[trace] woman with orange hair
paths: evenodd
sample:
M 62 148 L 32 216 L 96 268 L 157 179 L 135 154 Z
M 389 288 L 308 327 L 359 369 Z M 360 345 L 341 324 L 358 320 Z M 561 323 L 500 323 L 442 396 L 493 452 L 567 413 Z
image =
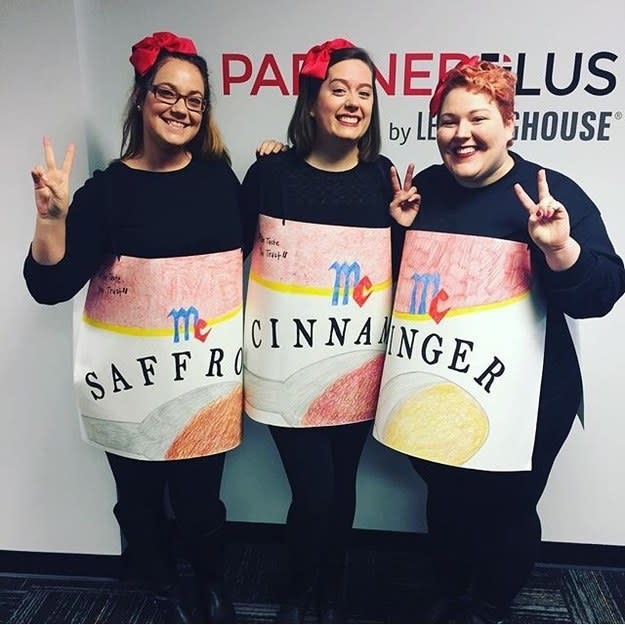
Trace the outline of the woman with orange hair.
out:
M 374 434 L 383 443 L 407 455 L 428 488 L 427 523 L 441 589 L 424 622 L 497 622 L 504 618 L 535 563 L 542 535 L 537 506 L 556 456 L 569 433 L 582 397 L 582 381 L 576 350 L 564 315 L 579 319 L 606 315 L 625 290 L 625 272 L 621 258 L 615 253 L 596 205 L 576 183 L 562 174 L 525 160 L 509 149 L 513 141 L 515 76 L 508 70 L 475 57 L 460 64 L 441 79 L 431 102 L 431 114 L 437 116 L 437 140 L 443 164 L 427 167 L 412 180 L 422 197 L 419 213 L 406 235 Z M 393 202 L 398 205 L 408 198 L 408 192 L 399 189 Z

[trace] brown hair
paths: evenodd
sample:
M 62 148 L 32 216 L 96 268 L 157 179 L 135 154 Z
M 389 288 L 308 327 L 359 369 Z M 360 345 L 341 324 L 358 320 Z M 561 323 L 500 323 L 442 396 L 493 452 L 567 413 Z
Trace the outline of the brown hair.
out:
M 294 110 L 288 128 L 288 138 L 298 155 L 304 158 L 309 155 L 313 148 L 316 135 L 316 122 L 309 114 L 318 96 L 323 80 L 309 76 L 299 75 L 299 91 Z M 367 162 L 375 160 L 379 154 L 381 142 L 380 120 L 377 93 L 375 83 L 376 68 L 369 54 L 362 48 L 354 47 L 336 50 L 331 53 L 328 68 L 341 61 L 354 59 L 362 61 L 370 68 L 372 76 L 373 104 L 370 124 L 367 130 L 358 142 L 359 160 Z
M 121 160 L 139 156 L 144 148 L 143 125 L 143 119 L 140 107 L 142 106 L 153 79 L 159 69 L 167 60 L 174 58 L 186 61 L 198 68 L 202 76 L 205 91 L 204 95 L 207 105 L 203 113 L 198 132 L 186 147 L 194 157 L 207 160 L 223 160 L 231 165 L 231 160 L 220 133 L 211 116 L 212 106 L 207 65 L 205 59 L 199 55 L 178 53 L 162 50 L 153 66 L 141 77 L 135 70 L 135 78 L 133 87 L 127 103 L 123 125 L 122 140 L 120 156 Z

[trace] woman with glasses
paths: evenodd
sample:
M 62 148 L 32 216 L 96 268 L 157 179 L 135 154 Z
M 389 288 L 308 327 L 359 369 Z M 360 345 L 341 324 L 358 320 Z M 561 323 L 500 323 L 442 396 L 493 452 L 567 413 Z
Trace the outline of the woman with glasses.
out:
M 134 44 L 130 58 L 135 77 L 123 127 L 121 157 L 93 175 L 70 199 L 69 180 L 74 151 L 70 145 L 61 166 L 57 166 L 51 141 L 44 138 L 45 164 L 32 169 L 37 213 L 34 237 L 23 271 L 30 292 L 39 303 L 50 304 L 69 300 L 89 281 L 75 356 L 75 378 L 84 439 L 105 450 L 116 484 L 118 501 L 113 509 L 126 542 L 124 559 L 135 573 L 172 607 L 172 621 L 234 622 L 234 612 L 223 586 L 223 529 L 227 511 L 219 497 L 225 454 L 241 442 L 242 272 L 242 239 L 238 200 L 239 184 L 212 116 L 207 66 L 191 40 L 160 31 Z M 173 537 L 164 498 L 167 491 L 174 515 L 176 533 L 194 570 L 198 590 L 196 607 L 185 606 L 180 600 L 172 549 Z

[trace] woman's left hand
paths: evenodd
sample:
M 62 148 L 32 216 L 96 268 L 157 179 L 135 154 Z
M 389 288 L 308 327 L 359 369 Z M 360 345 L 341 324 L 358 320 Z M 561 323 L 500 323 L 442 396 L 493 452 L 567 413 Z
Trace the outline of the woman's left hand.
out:
M 393 192 L 393 198 L 389 207 L 389 211 L 392 217 L 402 226 L 408 227 L 412 224 L 420 209 L 421 197 L 416 187 L 412 185 L 415 166 L 412 162 L 407 166 L 407 169 L 402 186 L 397 169 L 391 165 L 390 172 L 391 184 Z
M 548 264 L 553 270 L 561 270 L 569 268 L 575 261 L 579 255 L 579 245 L 571 238 L 569 216 L 565 206 L 550 194 L 545 169 L 540 169 L 537 176 L 538 196 L 538 203 L 534 202 L 519 183 L 515 184 L 514 189 L 519 200 L 529 214 L 528 225 L 528 231 L 531 238 L 534 242 L 545 254 Z

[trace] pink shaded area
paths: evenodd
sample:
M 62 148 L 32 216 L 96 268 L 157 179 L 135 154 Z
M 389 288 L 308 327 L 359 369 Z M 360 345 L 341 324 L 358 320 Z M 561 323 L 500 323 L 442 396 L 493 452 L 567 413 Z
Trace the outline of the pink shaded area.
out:
M 172 309 L 196 307 L 202 319 L 208 319 L 227 313 L 242 304 L 242 254 L 240 249 L 226 252 L 197 256 L 160 259 L 148 259 L 129 257 L 114 259 L 100 270 L 91 280 L 85 304 L 85 313 L 94 320 L 116 325 L 146 328 L 164 328 L 172 326 L 172 320 L 167 316 Z
M 390 228 L 363 228 L 312 224 L 287 220 L 284 226 L 282 220 L 262 215 L 259 219 L 259 227 L 251 258 L 251 270 L 266 279 L 276 282 L 306 286 L 333 287 L 335 272 L 329 268 L 333 262 L 360 263 L 360 277 L 368 276 L 374 285 L 389 279 L 391 274 Z M 282 255 L 286 251 L 286 257 L 278 258 L 270 254 Z
M 493 238 L 420 231 L 409 231 L 406 235 L 395 302 L 395 311 L 409 312 L 410 300 L 414 285 L 413 274 L 440 274 L 440 287 L 448 297 L 437 305 L 441 309 L 465 307 L 496 303 L 527 292 L 531 286 L 531 272 L 529 251 L 526 244 Z M 420 290 L 417 294 L 417 303 L 420 298 Z
M 302 419 L 302 426 L 340 425 L 346 423 L 368 420 L 374 418 L 378 394 L 381 380 L 384 358 L 384 351 L 371 360 L 358 368 L 342 376 L 326 388 L 322 395 L 315 399 L 311 404 Z

